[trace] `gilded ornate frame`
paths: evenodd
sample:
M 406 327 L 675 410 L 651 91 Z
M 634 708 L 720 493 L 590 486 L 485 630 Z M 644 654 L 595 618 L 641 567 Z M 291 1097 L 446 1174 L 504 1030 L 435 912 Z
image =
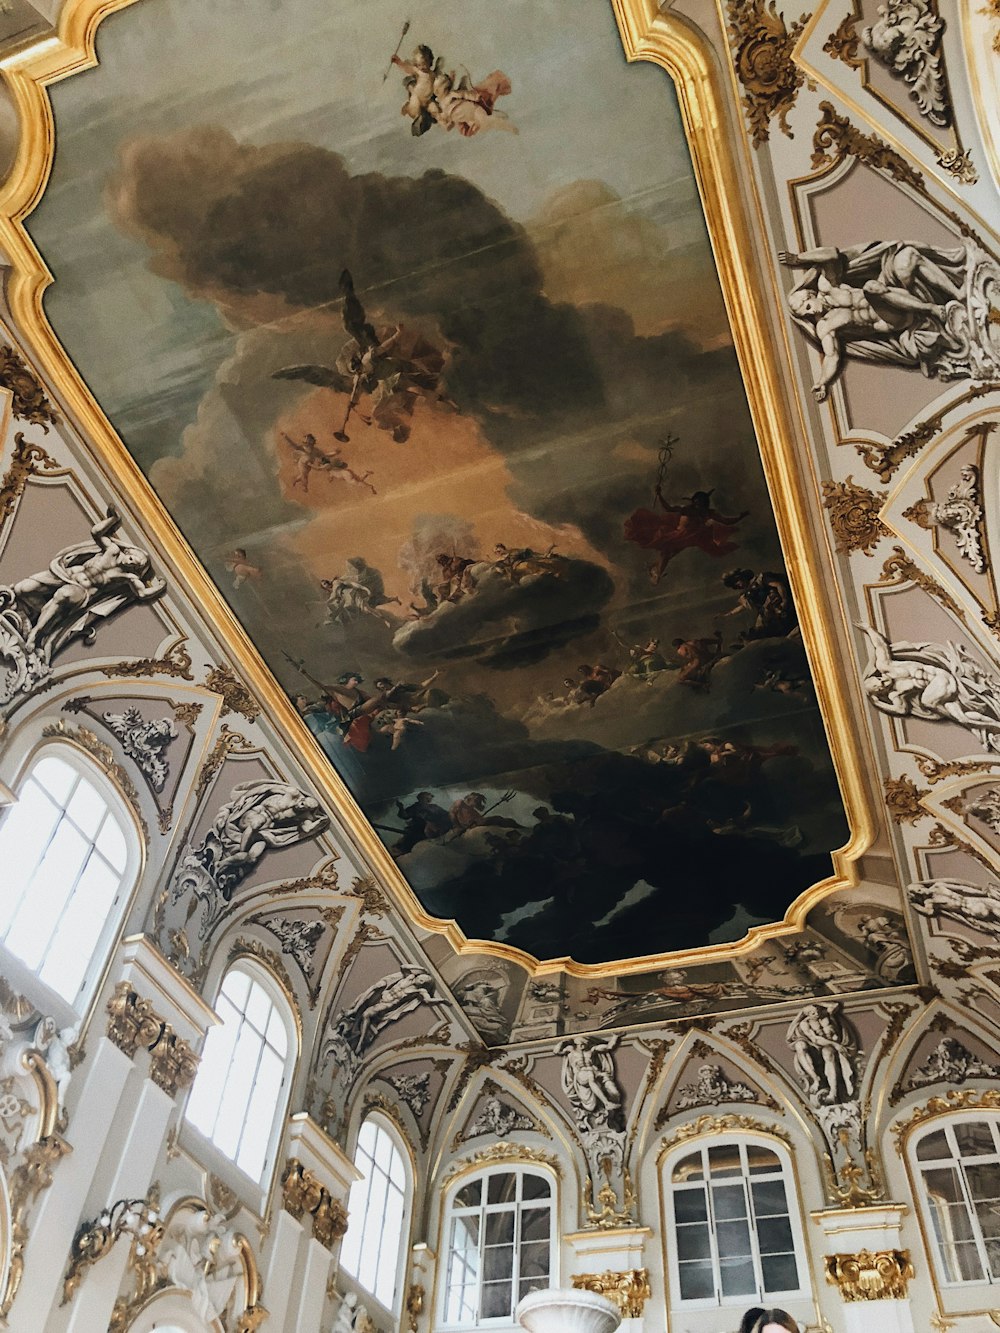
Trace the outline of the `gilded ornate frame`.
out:
M 849 843 L 832 853 L 834 874 L 801 893 L 780 922 L 751 928 L 743 940 L 592 966 L 563 958 L 540 960 L 508 945 L 469 939 L 455 921 L 442 921 L 427 913 L 180 532 L 75 369 L 43 312 L 43 295 L 53 278 L 22 224 L 44 193 L 54 156 L 56 129 L 47 87 L 97 63 L 95 40 L 100 21 L 136 0 L 64 0 L 56 35 L 0 59 L 0 66 L 20 124 L 20 138 L 9 176 L 0 188 L 0 243 L 11 259 L 7 299 L 20 336 L 93 451 L 100 466 L 141 521 L 158 559 L 212 622 L 218 638 L 273 722 L 277 734 L 298 754 L 319 795 L 336 810 L 357 851 L 417 927 L 444 935 L 457 953 L 490 954 L 512 960 L 535 976 L 564 970 L 581 977 L 634 973 L 665 965 L 719 961 L 751 952 L 763 940 L 800 930 L 808 911 L 828 894 L 858 884 L 857 864 L 884 826 L 884 815 L 865 774 L 867 751 L 843 684 L 844 617 L 834 590 L 833 565 L 813 524 L 818 490 L 793 442 L 808 435 L 808 424 L 786 391 L 782 376 L 792 366 L 786 332 L 771 321 L 781 299 L 773 272 L 754 267 L 754 218 L 760 221 L 759 203 L 743 192 L 752 175 L 738 159 L 741 132 L 738 121 L 730 122 L 722 78 L 707 39 L 679 15 L 659 10 L 657 0 L 611 0 L 627 60 L 656 63 L 673 79 L 761 453 L 850 831 Z

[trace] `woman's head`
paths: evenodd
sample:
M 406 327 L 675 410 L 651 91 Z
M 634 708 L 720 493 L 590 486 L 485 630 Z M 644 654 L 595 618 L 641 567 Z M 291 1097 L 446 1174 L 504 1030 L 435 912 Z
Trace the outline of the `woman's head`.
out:
M 756 1306 L 745 1313 L 738 1333 L 799 1333 L 799 1327 L 795 1320 L 786 1312 L 780 1309 L 765 1309 Z

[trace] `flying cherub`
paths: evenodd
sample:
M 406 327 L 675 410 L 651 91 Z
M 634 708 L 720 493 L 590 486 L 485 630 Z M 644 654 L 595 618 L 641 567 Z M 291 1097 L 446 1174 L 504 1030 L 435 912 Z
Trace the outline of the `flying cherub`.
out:
M 245 548 L 235 548 L 225 561 L 225 567 L 233 574 L 233 588 L 238 589 L 247 581 L 257 581 L 262 577 L 263 571 L 261 567 L 254 565 L 249 559 Z
M 321 472 L 329 477 L 365 487 L 374 495 L 378 493 L 368 479 L 373 474 L 370 470 L 362 474 L 355 473 L 341 456 L 340 448 L 325 450 L 318 444 L 314 435 L 308 432 L 300 442 L 282 432 L 282 437 L 293 451 L 296 456 L 295 474 L 292 483 L 293 487 L 301 486 L 304 492 L 308 491 L 309 476 L 315 471 Z
M 351 273 L 345 268 L 339 277 L 343 301 L 342 321 L 349 338 L 337 355 L 334 365 L 293 365 L 273 372 L 272 378 L 298 380 L 349 395 L 344 417 L 333 438 L 345 444 L 348 440 L 347 425 L 354 414 L 366 424 L 388 432 L 397 443 L 406 442 L 410 433 L 410 419 L 417 401 L 422 398 L 454 408 L 455 404 L 443 392 L 441 384 L 447 356 L 420 334 L 397 325 L 377 329 L 369 320 L 363 305 L 356 293 Z M 366 413 L 358 406 L 362 397 L 368 398 Z
M 400 113 L 411 121 L 411 134 L 418 138 L 436 125 L 447 131 L 457 129 L 462 137 L 470 137 L 487 130 L 503 130 L 514 133 L 519 132 L 505 112 L 496 109 L 496 100 L 511 93 L 511 80 L 501 71 L 495 70 L 475 86 L 467 72 L 458 78 L 455 71 L 445 71 L 441 57 L 436 58 L 429 45 L 419 44 L 408 61 L 400 57 L 398 51 L 391 56 L 391 63 L 403 71 L 406 99 Z

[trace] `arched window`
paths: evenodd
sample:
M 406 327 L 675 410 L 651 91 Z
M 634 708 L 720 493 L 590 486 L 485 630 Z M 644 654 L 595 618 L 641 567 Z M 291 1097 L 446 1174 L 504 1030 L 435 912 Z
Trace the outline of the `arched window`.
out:
M 404 1156 L 389 1130 L 374 1117 L 370 1117 L 361 1125 L 354 1162 L 364 1177 L 352 1186 L 348 1207 L 349 1225 L 341 1247 L 340 1265 L 388 1310 L 395 1312 L 408 1227 L 409 1189 Z
M 941 1279 L 947 1284 L 1000 1283 L 1000 1122 L 995 1116 L 951 1121 L 925 1132 L 916 1143 L 914 1153 L 922 1189 L 923 1203 L 934 1234 Z
M 452 1326 L 473 1327 L 494 1322 L 512 1322 L 516 1305 L 529 1291 L 555 1284 L 553 1197 L 552 1183 L 547 1175 L 521 1167 L 491 1169 L 465 1180 L 454 1190 L 448 1205 L 448 1254 L 443 1304 L 443 1323 Z
M 67 746 L 47 748 L 33 763 L 19 786 L 16 802 L 2 813 L 0 830 L 0 942 L 9 953 L 79 1012 L 121 923 L 139 861 L 138 839 L 126 837 L 126 822 L 103 789 L 106 785 L 76 751 Z
M 672 1226 L 671 1280 L 674 1302 L 703 1306 L 745 1305 L 749 1298 L 772 1301 L 802 1294 L 805 1279 L 800 1222 L 788 1199 L 796 1197 L 788 1187 L 787 1167 L 773 1146 L 749 1140 L 707 1143 L 674 1156 L 667 1164 L 666 1192 Z
M 215 1008 L 221 1024 L 210 1029 L 185 1111 L 186 1119 L 249 1177 L 262 1184 L 273 1164 L 289 1095 L 296 1050 L 293 1025 L 286 1000 L 258 974 L 238 963 L 225 974 Z

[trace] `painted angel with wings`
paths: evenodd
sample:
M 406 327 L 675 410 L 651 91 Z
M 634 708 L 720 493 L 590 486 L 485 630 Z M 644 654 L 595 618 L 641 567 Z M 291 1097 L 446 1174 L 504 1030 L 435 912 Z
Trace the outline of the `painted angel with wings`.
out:
M 347 425 L 353 413 L 367 425 L 389 432 L 398 444 L 408 440 L 413 409 L 420 398 L 454 407 L 442 391 L 441 382 L 447 357 L 418 332 L 406 330 L 402 326 L 375 328 L 356 293 L 351 274 L 346 268 L 340 275 L 340 287 L 343 297 L 343 325 L 349 338 L 338 353 L 334 365 L 293 365 L 273 372 L 273 378 L 298 380 L 349 395 L 343 423 L 333 436 L 340 442 L 348 442 Z M 367 399 L 367 413 L 358 406 L 362 398 Z

